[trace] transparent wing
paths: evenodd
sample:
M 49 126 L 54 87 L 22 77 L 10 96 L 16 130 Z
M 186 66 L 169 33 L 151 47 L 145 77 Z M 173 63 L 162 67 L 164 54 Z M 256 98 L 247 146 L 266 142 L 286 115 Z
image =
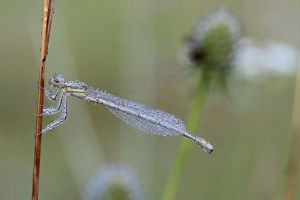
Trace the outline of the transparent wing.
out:
M 126 109 L 121 109 L 119 106 L 118 109 L 111 107 L 107 107 L 109 111 L 126 123 L 131 126 L 140 130 L 147 133 L 167 136 L 173 136 L 182 135 L 187 132 L 182 121 L 174 116 L 159 110 L 155 109 L 139 104 L 133 104 L 133 102 L 130 102 L 131 107 L 126 107 Z

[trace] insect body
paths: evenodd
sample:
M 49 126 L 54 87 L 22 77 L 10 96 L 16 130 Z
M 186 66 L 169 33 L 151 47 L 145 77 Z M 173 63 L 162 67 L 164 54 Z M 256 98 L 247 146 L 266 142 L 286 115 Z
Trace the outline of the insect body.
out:
M 86 101 L 96 104 L 101 104 L 108 108 L 109 111 L 126 123 L 144 132 L 152 134 L 168 136 L 177 136 L 181 135 L 191 140 L 200 146 L 205 152 L 210 153 L 213 151 L 213 146 L 202 137 L 193 135 L 187 131 L 182 120 L 173 115 L 157 109 L 137 103 L 133 101 L 124 99 L 108 93 L 102 90 L 92 88 L 80 81 L 65 81 L 62 75 L 56 73 L 49 81 L 49 85 L 56 89 L 53 93 L 45 89 L 45 93 L 49 100 L 56 100 L 59 96 L 58 105 L 54 108 L 47 108 L 43 110 L 43 115 L 51 115 L 61 112 L 60 117 L 45 127 L 41 132 L 41 134 L 45 133 L 64 122 L 66 119 L 68 110 L 67 105 L 68 96 L 73 96 Z

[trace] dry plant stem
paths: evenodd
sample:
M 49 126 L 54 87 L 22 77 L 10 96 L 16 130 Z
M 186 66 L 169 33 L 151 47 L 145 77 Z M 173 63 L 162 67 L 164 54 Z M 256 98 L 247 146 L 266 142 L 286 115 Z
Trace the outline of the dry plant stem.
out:
M 39 80 L 38 95 L 37 106 L 36 129 L 35 145 L 34 152 L 34 165 L 33 169 L 32 190 L 32 200 L 38 200 L 39 181 L 40 167 L 41 145 L 41 135 L 40 133 L 42 129 L 42 116 L 41 116 L 43 109 L 43 104 L 44 98 L 43 100 L 44 92 L 43 90 L 44 86 L 44 77 L 46 58 L 47 57 L 49 40 L 51 28 L 52 19 L 54 4 L 54 0 L 44 0 L 43 4 L 42 31 L 41 47 L 40 51 L 41 51 L 40 63 Z
M 300 69 L 298 65 L 298 72 L 296 85 L 295 89 L 294 104 L 293 110 L 292 127 L 292 141 L 287 168 L 287 175 L 285 185 L 285 190 L 284 199 L 287 200 L 291 200 L 296 199 L 295 195 L 296 191 L 296 180 L 299 168 L 300 156 Z

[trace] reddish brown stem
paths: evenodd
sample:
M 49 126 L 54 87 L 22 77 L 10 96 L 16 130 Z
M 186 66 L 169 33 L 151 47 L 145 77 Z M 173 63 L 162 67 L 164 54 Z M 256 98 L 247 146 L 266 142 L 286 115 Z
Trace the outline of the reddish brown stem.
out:
M 32 190 L 32 200 L 38 200 L 39 182 L 40 167 L 41 147 L 41 134 L 40 133 L 42 129 L 42 117 L 41 115 L 43 110 L 44 92 L 43 87 L 44 89 L 44 79 L 45 65 L 48 52 L 48 47 L 51 28 L 52 18 L 54 6 L 54 0 L 44 0 L 43 4 L 42 31 L 41 47 L 40 52 L 41 52 L 40 63 L 39 80 L 38 95 L 37 106 L 36 129 L 35 145 L 34 152 L 34 165 L 33 169 Z
M 284 198 L 286 200 L 292 200 L 296 199 L 297 179 L 300 163 L 300 65 L 298 62 L 298 70 L 295 89 L 294 104 L 292 122 L 292 138 L 291 147 L 289 155 L 289 158 L 287 166 L 287 175 L 285 183 L 285 187 Z

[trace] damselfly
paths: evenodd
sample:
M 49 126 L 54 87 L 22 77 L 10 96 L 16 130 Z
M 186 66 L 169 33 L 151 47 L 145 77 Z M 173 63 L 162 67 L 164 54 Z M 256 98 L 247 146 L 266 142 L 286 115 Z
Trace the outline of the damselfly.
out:
M 41 132 L 41 135 L 58 126 L 66 120 L 68 111 L 67 105 L 69 96 L 73 96 L 86 101 L 96 104 L 102 104 L 113 114 L 128 124 L 144 132 L 152 134 L 167 136 L 183 136 L 198 144 L 206 153 L 212 153 L 213 149 L 213 146 L 203 138 L 197 135 L 193 135 L 187 131 L 182 120 L 173 115 L 157 109 L 129 100 L 123 99 L 108 93 L 106 91 L 95 89 L 80 81 L 65 81 L 62 75 L 58 74 L 54 74 L 52 78 L 49 79 L 49 85 L 55 88 L 55 91 L 51 92 L 45 89 L 45 93 L 49 100 L 55 101 L 58 98 L 58 105 L 55 107 L 45 108 L 43 111 L 43 116 L 48 115 L 52 115 L 60 113 L 60 117 L 53 122 L 47 125 Z

